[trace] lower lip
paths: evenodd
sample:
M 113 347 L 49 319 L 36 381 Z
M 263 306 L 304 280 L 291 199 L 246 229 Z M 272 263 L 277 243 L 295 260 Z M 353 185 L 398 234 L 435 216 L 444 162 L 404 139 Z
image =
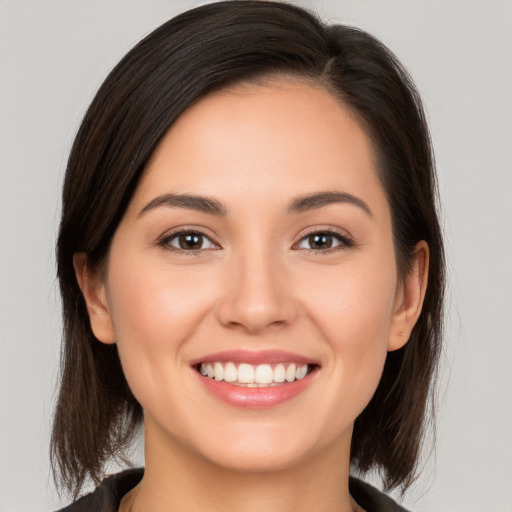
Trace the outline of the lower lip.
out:
M 266 387 L 246 387 L 234 385 L 223 381 L 217 381 L 197 373 L 201 381 L 208 391 L 223 401 L 234 406 L 244 408 L 267 408 L 279 405 L 293 398 L 305 390 L 311 382 L 314 371 L 303 378 L 289 383 L 285 383 L 278 385 Z

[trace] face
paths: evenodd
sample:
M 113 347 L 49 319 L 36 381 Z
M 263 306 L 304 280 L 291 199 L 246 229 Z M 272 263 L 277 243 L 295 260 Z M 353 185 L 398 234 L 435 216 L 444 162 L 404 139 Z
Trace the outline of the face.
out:
M 146 435 L 160 440 L 169 449 L 198 455 L 219 466 L 243 470 L 265 470 L 289 467 L 327 451 L 348 454 L 353 422 L 376 390 L 388 350 L 399 348 L 405 341 L 412 323 L 407 324 L 407 291 L 398 286 L 389 207 L 376 173 L 371 143 L 355 117 L 329 93 L 317 86 L 277 81 L 268 85 L 242 85 L 207 96 L 185 112 L 164 137 L 148 165 L 126 213 L 115 234 L 104 274 L 89 277 L 89 292 L 85 292 L 94 333 L 104 343 L 117 343 L 127 382 L 145 411 Z

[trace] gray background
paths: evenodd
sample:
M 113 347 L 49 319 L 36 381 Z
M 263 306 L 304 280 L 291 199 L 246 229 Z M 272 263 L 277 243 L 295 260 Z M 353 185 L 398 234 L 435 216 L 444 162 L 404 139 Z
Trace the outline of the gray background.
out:
M 448 246 L 450 280 L 447 336 L 442 370 L 437 455 L 429 460 L 420 480 L 404 502 L 416 512 L 510 512 L 512 508 L 512 200 L 512 100 L 512 1 L 503 0 L 313 0 L 300 3 L 315 9 L 327 20 L 353 23 L 382 39 L 400 58 L 415 77 L 426 104 L 437 154 Z M 60 320 L 53 251 L 59 212 L 59 192 L 67 154 L 82 114 L 107 72 L 140 37 L 175 14 L 199 3 L 194 1 L 132 0 L 5 0 L 0 3 L 0 144 L 0 315 L 1 340 L 0 381 L 0 511 L 5 512 L 50 511 L 60 504 L 50 478 L 47 447 L 59 352 Z

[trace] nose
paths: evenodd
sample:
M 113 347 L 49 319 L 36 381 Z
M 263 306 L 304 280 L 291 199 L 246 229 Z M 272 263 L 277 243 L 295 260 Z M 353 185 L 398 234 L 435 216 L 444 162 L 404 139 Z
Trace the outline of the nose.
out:
M 293 322 L 298 315 L 298 307 L 294 300 L 292 280 L 287 277 L 287 273 L 283 266 L 269 255 L 258 252 L 258 254 L 246 255 L 231 259 L 226 265 L 227 278 L 225 287 L 217 311 L 219 322 L 226 327 L 241 329 L 251 334 L 258 334 L 268 330 L 282 327 Z

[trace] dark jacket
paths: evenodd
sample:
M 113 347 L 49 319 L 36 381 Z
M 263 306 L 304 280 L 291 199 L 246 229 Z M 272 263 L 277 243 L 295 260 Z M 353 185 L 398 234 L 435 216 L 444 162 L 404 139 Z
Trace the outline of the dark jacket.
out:
M 95 491 L 79 499 L 75 502 L 64 508 L 60 512 L 117 512 L 122 498 L 127 493 L 138 484 L 143 475 L 143 469 L 130 469 L 107 478 L 97 487 Z M 368 484 L 357 479 L 350 477 L 349 489 L 352 496 L 359 505 L 368 512 L 408 512 L 398 505 L 387 496 Z

